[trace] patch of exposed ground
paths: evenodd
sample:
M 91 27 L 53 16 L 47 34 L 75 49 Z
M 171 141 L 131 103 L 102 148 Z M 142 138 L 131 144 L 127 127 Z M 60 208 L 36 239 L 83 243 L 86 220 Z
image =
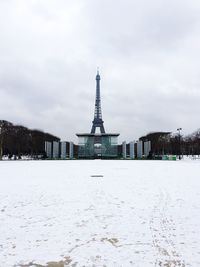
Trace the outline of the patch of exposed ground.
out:
M 73 260 L 69 257 L 64 257 L 64 260 L 62 260 L 58 262 L 55 261 L 47 262 L 47 264 L 43 265 L 32 262 L 30 262 L 27 264 L 20 264 L 15 267 L 23 267 L 65 267 L 69 265 L 72 261 Z M 75 263 L 70 266 L 75 267 L 77 263 Z
M 116 238 L 102 238 L 101 241 L 103 242 L 107 241 L 108 242 L 114 246 L 117 247 L 117 243 L 120 241 Z

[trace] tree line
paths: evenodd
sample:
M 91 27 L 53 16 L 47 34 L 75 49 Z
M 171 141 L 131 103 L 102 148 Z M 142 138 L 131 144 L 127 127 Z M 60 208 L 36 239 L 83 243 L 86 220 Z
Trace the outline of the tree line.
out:
M 179 133 L 175 134 L 173 134 L 170 132 L 153 132 L 139 138 L 139 140 L 144 141 L 151 141 L 151 153 L 154 155 L 164 155 L 168 154 L 175 155 L 200 155 L 200 129 L 198 130 L 197 130 L 191 134 L 184 136 Z
M 11 158 L 14 156 L 19 158 L 23 155 L 29 155 L 34 158 L 40 155 L 45 157 L 45 141 L 53 142 L 54 141 L 60 141 L 60 138 L 49 133 L 46 133 L 40 130 L 33 130 L 28 128 L 21 125 L 15 125 L 8 121 L 4 120 L 0 120 L 0 160 L 4 154 Z M 143 141 L 151 141 L 151 155 L 164 155 L 168 154 L 175 155 L 200 155 L 200 129 L 186 136 L 180 135 L 180 133 L 174 134 L 170 132 L 153 132 L 139 138 L 139 140 Z
M 0 158 L 1 160 L 3 155 L 8 155 L 10 159 L 14 156 L 20 158 L 22 154 L 23 155 L 29 155 L 33 157 L 37 157 L 39 155 L 43 155 L 45 158 L 45 141 L 60 141 L 60 138 L 48 133 L 46 133 L 40 130 L 33 130 L 28 128 L 21 125 L 15 125 L 12 123 L 8 121 L 4 120 L 0 120 Z

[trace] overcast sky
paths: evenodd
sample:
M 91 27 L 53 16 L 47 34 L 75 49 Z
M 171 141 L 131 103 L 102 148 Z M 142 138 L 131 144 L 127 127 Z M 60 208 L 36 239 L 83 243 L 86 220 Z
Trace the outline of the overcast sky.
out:
M 120 140 L 135 140 L 146 133 L 159 130 L 176 132 L 177 127 L 182 127 L 184 135 L 200 127 L 200 0 L 194 0 L 65 0 L 0 0 L 0 119 L 8 120 L 16 124 L 22 124 L 33 129 L 37 128 L 56 135 L 63 140 L 71 140 L 77 142 L 75 133 L 90 132 L 94 113 L 95 91 L 95 78 L 97 67 L 100 67 L 101 83 L 102 113 L 106 132 L 120 132 Z

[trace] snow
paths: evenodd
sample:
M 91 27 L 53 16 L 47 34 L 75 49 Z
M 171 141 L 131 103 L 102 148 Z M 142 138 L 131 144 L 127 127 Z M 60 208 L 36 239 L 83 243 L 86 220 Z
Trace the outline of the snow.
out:
M 27 266 L 92 266 L 131 266 L 142 267 L 161 266 L 170 267 L 179 266 L 183 267 L 188 266 L 196 267 L 200 266 L 200 162 L 191 160 L 173 161 L 141 161 L 121 160 L 111 161 L 95 160 L 91 161 L 87 160 L 75 161 L 0 161 L 0 267 Z

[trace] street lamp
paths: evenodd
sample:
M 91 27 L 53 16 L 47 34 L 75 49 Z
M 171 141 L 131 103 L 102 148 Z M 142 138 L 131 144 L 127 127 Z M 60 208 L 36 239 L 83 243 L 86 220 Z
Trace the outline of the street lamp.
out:
M 179 143 L 179 160 L 181 160 L 181 132 L 182 128 L 178 128 L 177 131 L 178 131 Z

